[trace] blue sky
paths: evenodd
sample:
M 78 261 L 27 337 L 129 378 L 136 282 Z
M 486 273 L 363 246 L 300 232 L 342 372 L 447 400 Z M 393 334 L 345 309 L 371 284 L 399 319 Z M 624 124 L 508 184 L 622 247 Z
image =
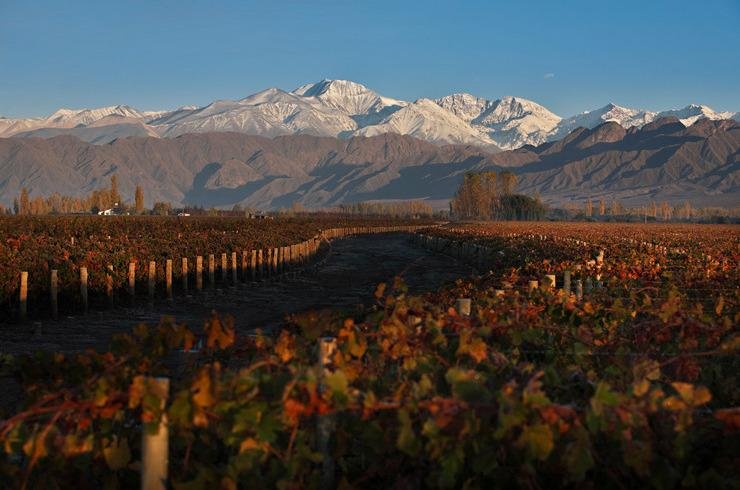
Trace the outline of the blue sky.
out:
M 187 104 L 204 104 L 216 99 L 237 99 L 273 85 L 290 91 L 300 84 L 325 78 L 343 78 L 358 81 L 387 96 L 410 100 L 462 91 L 489 98 L 516 95 L 536 100 L 564 117 L 611 102 L 654 110 L 683 106 L 692 102 L 708 104 L 717 110 L 740 111 L 740 0 L 652 1 L 432 1 L 228 1 L 92 1 L 0 0 L 0 116 L 45 116 L 60 107 L 88 107 L 126 103 L 141 109 L 168 109 Z

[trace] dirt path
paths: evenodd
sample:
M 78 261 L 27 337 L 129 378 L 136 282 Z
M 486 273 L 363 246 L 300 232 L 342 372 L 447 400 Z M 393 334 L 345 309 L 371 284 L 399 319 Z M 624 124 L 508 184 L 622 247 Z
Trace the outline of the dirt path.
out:
M 186 297 L 176 297 L 174 302 L 160 301 L 152 307 L 146 305 L 102 311 L 94 311 L 85 316 L 65 317 L 57 321 L 48 320 L 27 325 L 11 325 L 0 327 L 0 353 L 20 353 L 40 350 L 73 351 L 88 348 L 105 348 L 114 333 L 128 331 L 139 323 L 155 324 L 163 316 L 171 316 L 197 330 L 213 311 L 234 316 L 237 331 L 245 331 L 278 323 L 288 314 L 312 309 L 358 307 L 371 301 L 373 292 L 378 283 L 392 281 L 394 276 L 401 274 L 412 292 L 420 292 L 435 289 L 447 282 L 470 274 L 469 268 L 449 258 L 430 254 L 410 244 L 406 234 L 368 235 L 333 241 L 327 254 L 316 268 L 295 278 L 257 283 L 248 283 L 214 291 L 207 291 Z

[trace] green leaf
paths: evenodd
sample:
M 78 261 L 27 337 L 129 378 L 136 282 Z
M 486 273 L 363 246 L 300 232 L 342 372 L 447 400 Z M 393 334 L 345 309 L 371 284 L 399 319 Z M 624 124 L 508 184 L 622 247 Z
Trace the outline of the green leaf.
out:
M 583 429 L 579 429 L 576 440 L 567 446 L 565 456 L 565 460 L 570 478 L 573 481 L 579 482 L 584 480 L 587 471 L 593 467 L 594 462 L 589 445 L 588 435 Z
M 332 396 L 335 400 L 341 403 L 347 401 L 348 397 L 348 380 L 345 374 L 342 370 L 337 370 L 325 376 L 325 383 L 330 390 L 331 390 Z
M 398 417 L 400 424 L 399 432 L 397 440 L 397 445 L 398 449 L 411 456 L 415 456 L 419 451 L 422 446 L 413 429 L 413 425 L 409 413 L 406 409 L 400 409 L 398 412 Z
M 537 424 L 530 426 L 525 426 L 517 442 L 518 446 L 526 448 L 527 452 L 532 456 L 542 461 L 546 460 L 554 447 L 553 435 L 549 426 L 542 424 Z
M 131 452 L 126 438 L 116 438 L 108 446 L 103 449 L 103 454 L 106 462 L 109 468 L 114 471 L 124 468 L 127 466 L 131 458 Z

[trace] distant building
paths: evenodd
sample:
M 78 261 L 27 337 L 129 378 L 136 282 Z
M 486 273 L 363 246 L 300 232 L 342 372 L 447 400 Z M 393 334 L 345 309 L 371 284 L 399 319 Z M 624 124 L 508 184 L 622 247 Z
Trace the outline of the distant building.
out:
M 118 203 L 114 203 L 114 207 L 98 211 L 97 214 L 101 216 L 110 216 L 127 215 L 129 214 L 124 207 L 120 207 Z

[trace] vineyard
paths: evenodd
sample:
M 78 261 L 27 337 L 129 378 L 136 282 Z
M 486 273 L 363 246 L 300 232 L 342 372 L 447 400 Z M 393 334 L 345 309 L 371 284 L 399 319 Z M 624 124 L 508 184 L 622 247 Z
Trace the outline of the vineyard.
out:
M 182 283 L 181 274 L 193 276 L 197 256 L 215 255 L 220 277 L 231 265 L 221 263 L 222 254 L 226 253 L 230 262 L 232 253 L 237 253 L 240 268 L 244 251 L 272 249 L 304 241 L 316 236 L 324 229 L 361 226 L 376 227 L 415 223 L 419 221 L 327 216 L 312 216 L 299 218 L 255 219 L 225 217 L 147 217 L 47 216 L 43 217 L 0 217 L 0 322 L 18 318 L 21 272 L 27 272 L 27 300 L 34 315 L 41 318 L 49 317 L 50 271 L 55 271 L 59 292 L 58 303 L 65 306 L 68 312 L 79 312 L 82 308 L 80 271 L 84 268 L 87 275 L 86 289 L 91 304 L 101 308 L 129 287 L 128 282 L 131 274 L 135 279 L 137 289 L 145 288 L 151 262 L 156 263 L 155 280 L 164 281 L 166 260 L 173 261 L 177 286 Z M 189 259 L 190 269 L 185 271 L 180 268 L 180 260 Z
M 231 320 L 214 314 L 201 329 L 190 329 L 169 318 L 116 338 L 108 351 L 66 355 L 50 353 L 1 357 L 0 374 L 18 384 L 19 401 L 0 408 L 0 481 L 9 488 L 136 488 L 157 470 L 152 440 L 166 441 L 166 484 L 173 488 L 578 488 L 732 488 L 738 485 L 740 434 L 739 236 L 737 227 L 719 226 L 505 223 L 431 227 L 408 236 L 414 245 L 471 265 L 477 274 L 423 296 L 410 295 L 401 279 L 378 285 L 371 297 L 372 307 L 354 315 L 338 310 L 314 311 L 291 315 L 278 330 L 236 333 Z M 85 233 L 67 223 L 62 230 L 77 229 L 78 250 L 62 260 L 66 244 L 48 248 L 30 224 L 20 242 L 39 242 L 28 250 L 7 240 L 1 254 L 11 254 L 14 269 L 40 252 L 39 271 L 52 259 L 74 267 L 101 254 L 103 266 L 117 255 L 124 265 L 133 255 L 152 257 L 165 250 L 173 257 L 202 253 L 203 249 L 259 248 L 311 237 L 321 225 L 288 221 L 274 237 L 273 222 L 261 230 L 241 225 L 178 223 L 179 238 L 156 223 L 137 223 L 135 231 L 120 223 L 103 232 L 91 224 Z M 89 237 L 111 235 L 106 249 L 92 249 Z M 218 233 L 237 242 L 219 243 Z

